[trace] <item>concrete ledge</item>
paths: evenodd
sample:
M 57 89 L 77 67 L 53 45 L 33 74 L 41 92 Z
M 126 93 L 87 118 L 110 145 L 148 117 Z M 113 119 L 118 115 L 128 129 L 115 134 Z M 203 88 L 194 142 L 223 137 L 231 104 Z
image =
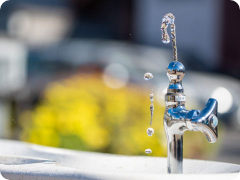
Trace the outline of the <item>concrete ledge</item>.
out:
M 199 178 L 204 179 L 209 178 L 214 179 L 218 178 L 231 179 L 237 178 L 240 170 L 240 165 L 218 162 L 184 159 L 184 175 L 171 175 L 167 174 L 167 162 L 166 158 L 138 156 L 126 156 L 107 154 L 88 152 L 77 151 L 41 146 L 33 144 L 15 141 L 5 140 L 0 140 L 0 171 L 4 178 L 12 180 L 22 180 L 26 179 L 31 180 L 39 179 L 48 180 L 87 179 L 85 180 L 106 179 L 122 179 L 120 180 L 135 179 L 170 179 L 174 178 L 179 179 L 195 179 Z

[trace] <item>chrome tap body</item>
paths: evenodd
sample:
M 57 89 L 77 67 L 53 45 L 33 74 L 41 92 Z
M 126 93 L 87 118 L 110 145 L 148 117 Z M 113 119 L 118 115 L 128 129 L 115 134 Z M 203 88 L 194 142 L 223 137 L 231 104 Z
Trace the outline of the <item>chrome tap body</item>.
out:
M 184 90 L 182 86 L 182 79 L 185 74 L 185 68 L 182 63 L 177 61 L 173 61 L 168 65 L 167 70 L 167 75 L 169 79 L 169 86 L 167 92 L 165 96 L 166 109 L 164 115 L 164 127 L 167 138 L 168 144 L 168 173 L 183 173 L 183 135 L 186 130 L 195 131 L 201 131 L 206 137 L 209 142 L 212 143 L 216 142 L 218 135 L 217 127 L 218 123 L 217 112 L 217 100 L 210 98 L 202 111 L 196 110 L 186 110 L 185 105 L 186 97 L 184 94 Z
M 196 110 L 186 110 L 185 105 L 186 97 L 184 94 L 184 90 L 182 86 L 182 80 L 185 74 L 185 68 L 183 64 L 178 61 L 177 55 L 176 34 L 176 28 L 174 23 L 175 19 L 174 15 L 170 13 L 167 13 L 162 20 L 161 28 L 162 34 L 162 43 L 170 43 L 170 38 L 167 32 L 167 29 L 170 24 L 173 50 L 173 54 L 174 61 L 169 64 L 167 68 L 167 75 L 169 79 L 169 86 L 167 92 L 165 96 L 166 109 L 164 115 L 164 127 L 167 138 L 168 144 L 168 173 L 183 173 L 183 135 L 186 130 L 195 131 L 201 131 L 206 137 L 210 143 L 216 142 L 218 134 L 217 127 L 218 123 L 217 112 L 217 100 L 210 98 L 202 111 Z

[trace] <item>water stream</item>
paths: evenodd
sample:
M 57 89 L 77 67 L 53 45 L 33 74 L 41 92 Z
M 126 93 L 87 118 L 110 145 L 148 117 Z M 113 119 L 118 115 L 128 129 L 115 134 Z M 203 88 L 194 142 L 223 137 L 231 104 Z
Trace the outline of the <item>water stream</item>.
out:
M 168 25 L 170 25 L 172 41 L 173 49 L 173 54 L 174 61 L 178 61 L 177 58 L 177 54 L 176 37 L 175 26 L 174 22 L 175 18 L 172 13 L 167 13 L 162 20 L 161 28 L 162 34 L 162 42 L 164 43 L 168 43 L 170 42 L 170 38 L 167 32 Z M 151 129 L 153 116 L 154 109 L 154 105 L 153 103 L 154 99 L 153 90 L 152 91 L 150 94 L 150 102 L 151 100 L 150 109 L 151 117 L 150 122 L 150 126 L 147 130 L 147 132 L 148 136 L 152 136 L 154 132 L 154 130 L 152 127 Z M 147 80 L 153 79 L 153 77 L 152 73 L 148 73 L 150 72 L 144 74 L 144 79 Z M 147 149 L 146 148 L 145 153 L 148 153 L 146 154 L 152 153 L 152 151 L 151 149 Z
M 167 14 L 166 14 L 162 20 L 161 28 L 162 34 L 162 42 L 164 43 L 168 43 L 170 42 L 170 38 L 167 32 L 167 28 L 169 24 L 170 25 L 172 41 L 174 58 L 174 61 L 177 61 L 177 54 L 176 37 L 175 26 L 174 22 L 175 18 L 173 15 L 174 14 L 169 13 Z
M 150 122 L 150 126 L 147 130 L 147 132 L 148 136 L 152 136 L 154 132 L 154 130 L 155 129 L 151 128 L 153 116 L 154 109 L 154 105 L 153 103 L 154 99 L 153 88 L 150 94 L 150 102 L 151 100 L 150 109 L 150 116 L 151 114 Z M 144 74 L 144 79 L 147 80 L 153 79 L 153 77 L 152 73 L 148 73 L 150 72 Z M 148 154 L 152 153 L 152 150 L 151 149 L 147 149 L 146 148 L 145 153 Z

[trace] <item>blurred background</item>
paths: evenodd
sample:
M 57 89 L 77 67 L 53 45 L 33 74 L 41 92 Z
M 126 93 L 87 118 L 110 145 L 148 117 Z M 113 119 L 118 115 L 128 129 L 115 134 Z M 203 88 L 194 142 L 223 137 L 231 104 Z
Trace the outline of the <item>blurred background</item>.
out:
M 163 114 L 165 109 L 164 96 L 168 82 L 166 74 L 166 67 L 173 59 L 171 44 L 162 44 L 160 27 L 163 16 L 170 12 L 174 14 L 176 27 L 179 60 L 185 65 L 186 74 L 183 80 L 183 85 L 187 99 L 186 105 L 187 109 L 197 109 L 202 110 L 210 97 L 216 98 L 219 103 L 219 140 L 214 144 L 210 144 L 201 132 L 186 132 L 184 136 L 184 158 L 204 159 L 236 163 L 240 164 L 240 82 L 240 19 L 239 7 L 235 2 L 228 0 L 159 0 L 59 0 L 11 0 L 3 3 L 0 12 L 0 138 L 17 140 L 50 146 L 78 150 L 130 155 L 146 155 L 144 151 L 148 148 L 152 149 L 153 153 L 147 156 L 167 156 L 167 144 L 163 124 Z M 150 123 L 149 96 L 153 88 L 155 108 L 152 127 L 156 130 L 152 137 L 148 137 L 146 131 Z M 151 81 L 144 81 L 143 76 L 147 71 L 153 73 L 154 77 Z

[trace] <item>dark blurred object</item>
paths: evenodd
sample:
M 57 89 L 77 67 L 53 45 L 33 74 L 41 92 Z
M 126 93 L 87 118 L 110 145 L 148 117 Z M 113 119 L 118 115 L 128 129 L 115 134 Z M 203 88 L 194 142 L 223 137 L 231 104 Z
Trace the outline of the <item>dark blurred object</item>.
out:
M 131 0 L 103 0 L 99 1 L 89 0 L 70 0 L 70 4 L 74 12 L 75 18 L 75 27 L 73 31 L 72 37 L 85 38 L 103 38 L 114 39 L 129 40 L 131 36 L 132 12 L 133 6 Z
M 223 38 L 221 56 L 221 64 L 220 69 L 221 73 L 227 74 L 235 77 L 239 79 L 240 79 L 240 27 L 240 12 L 238 4 L 234 1 L 224 0 L 224 11 L 223 9 L 224 14 L 223 19 L 224 17 L 223 24 L 223 32 L 222 34 Z

